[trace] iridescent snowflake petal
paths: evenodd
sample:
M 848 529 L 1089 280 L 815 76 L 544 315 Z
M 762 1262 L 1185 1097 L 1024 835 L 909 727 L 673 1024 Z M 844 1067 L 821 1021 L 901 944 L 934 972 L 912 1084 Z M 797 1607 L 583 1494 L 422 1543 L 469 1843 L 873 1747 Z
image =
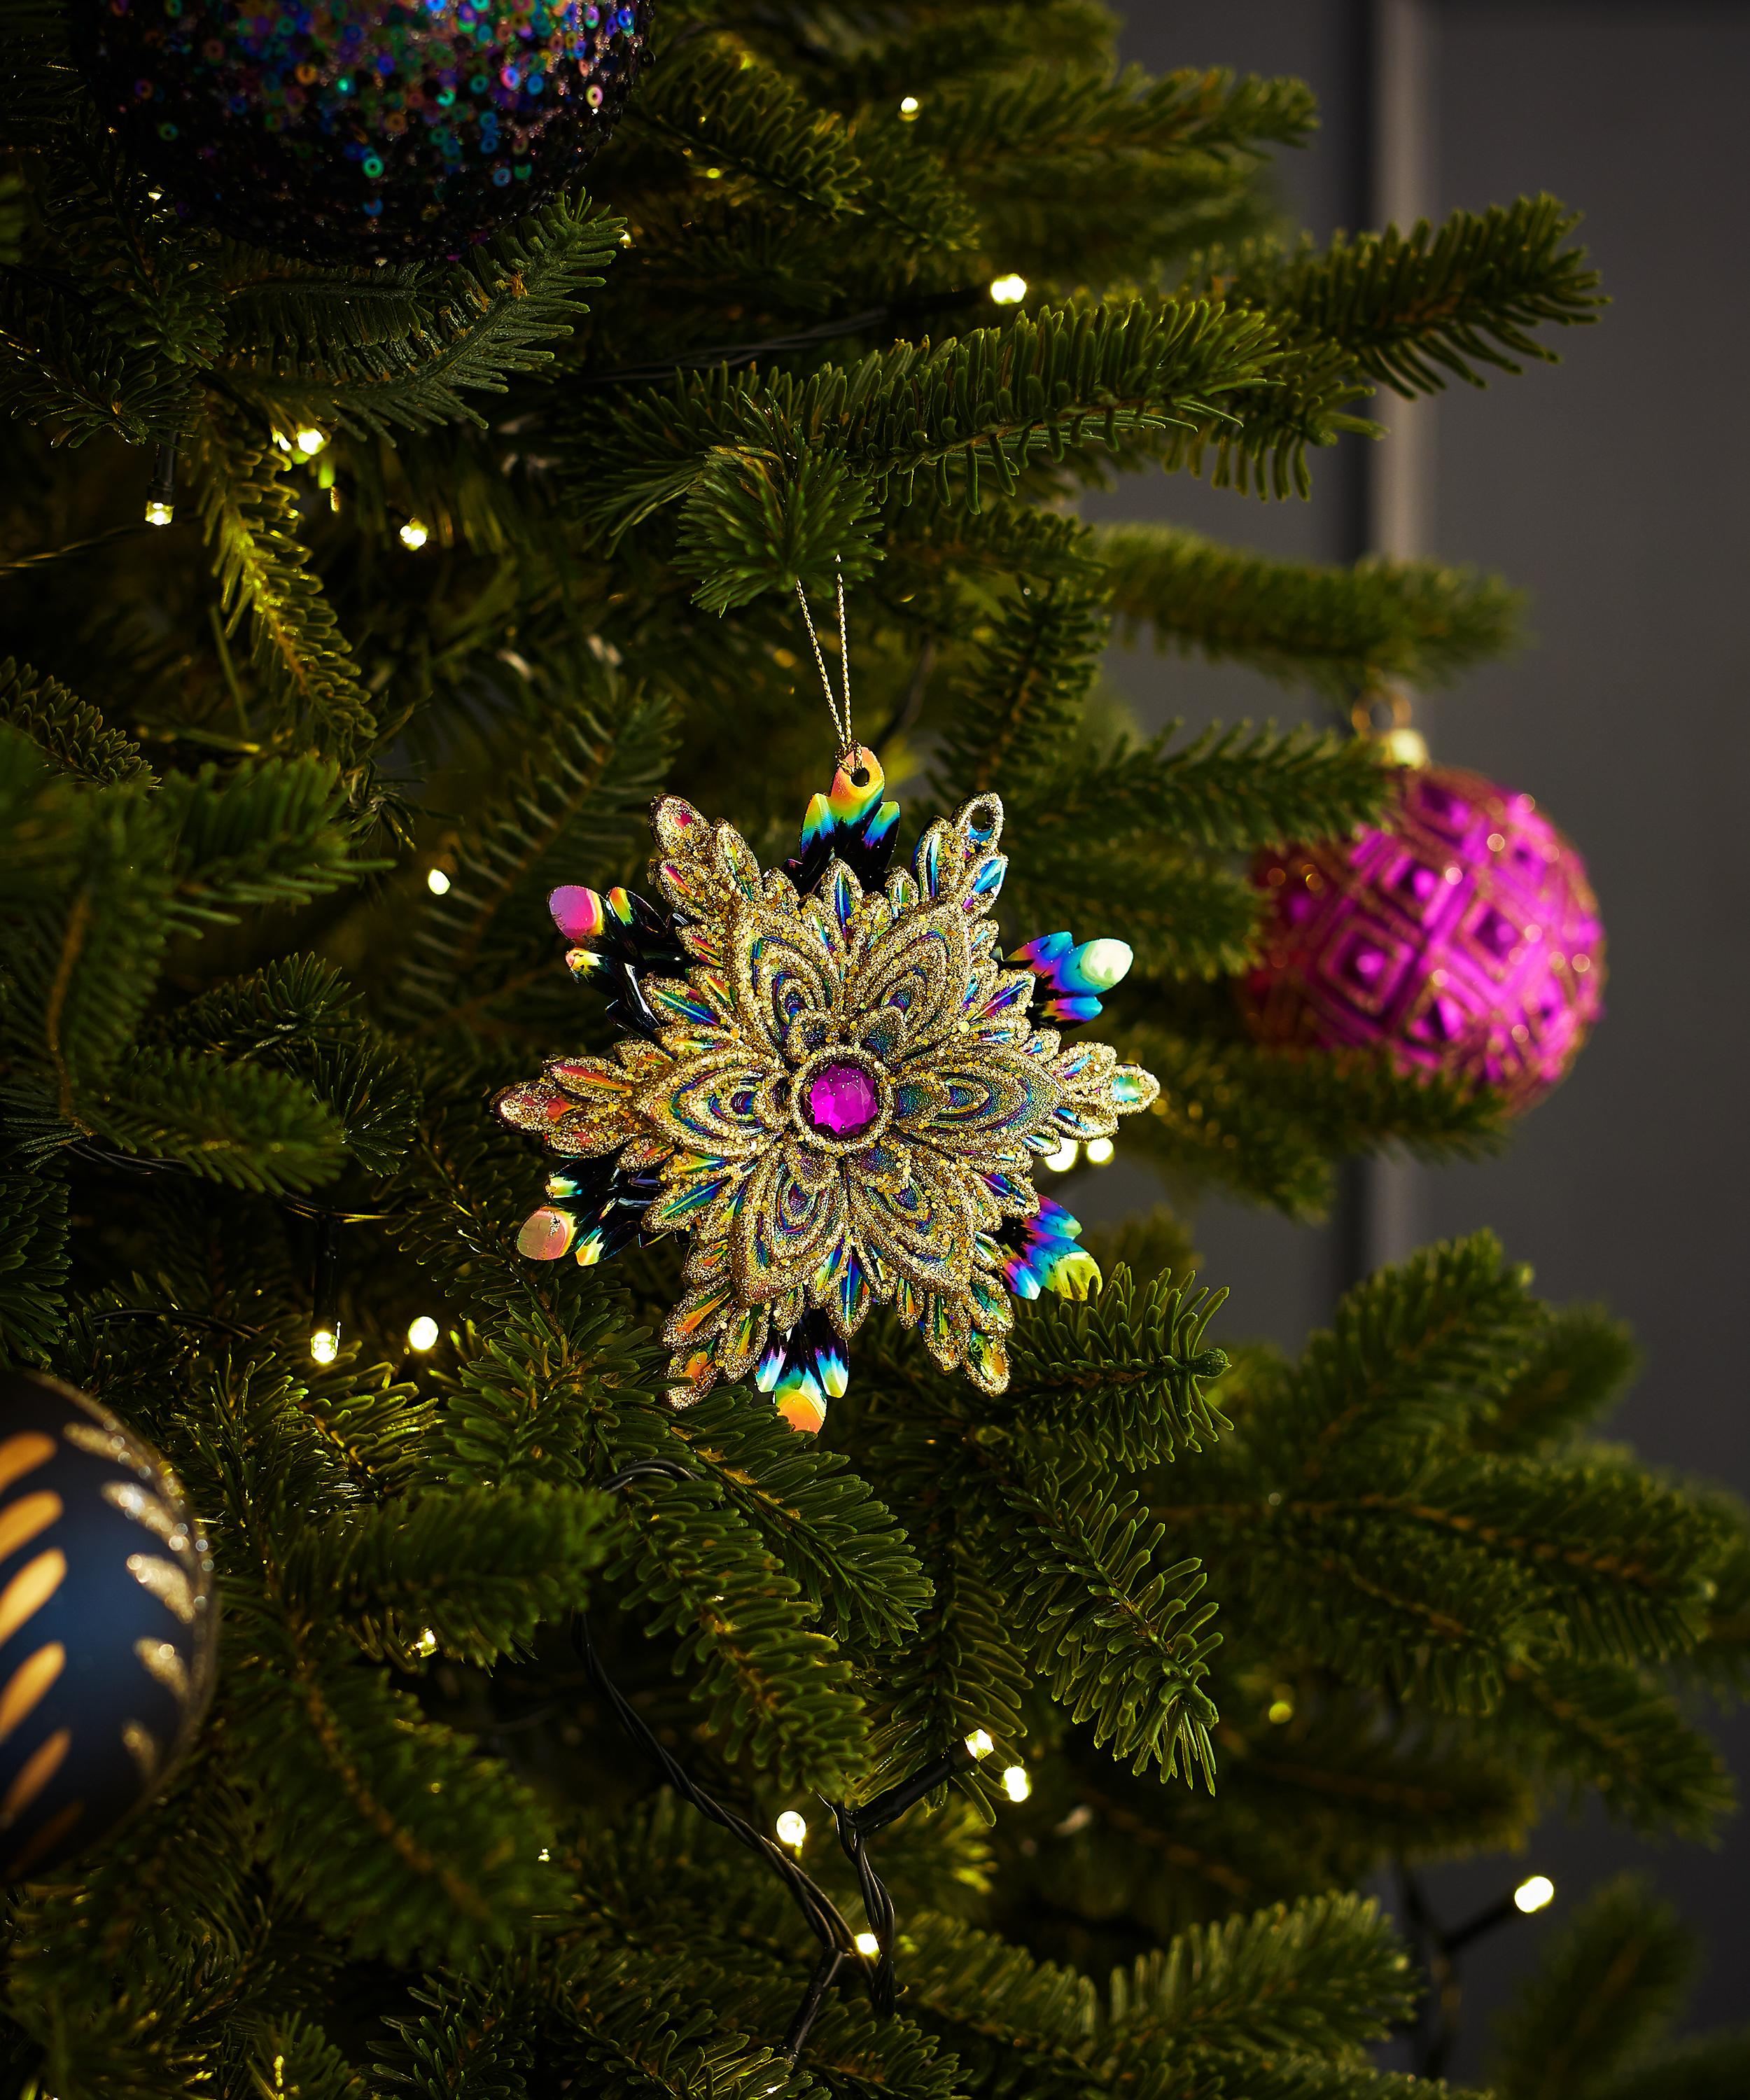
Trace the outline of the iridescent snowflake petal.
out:
M 734 1306 L 734 1284 L 725 1280 L 688 1293 L 674 1308 L 663 1328 L 663 1339 L 673 1347 L 698 1343 L 715 1332 L 723 1323 Z
M 1139 1066 L 1118 1065 L 1112 1074 L 1110 1082 L 1113 1096 L 1120 1113 L 1133 1113 L 1147 1107 L 1159 1096 L 1159 1084 L 1154 1076 Z
M 576 1221 L 568 1212 L 554 1207 L 543 1207 L 532 1212 L 519 1229 L 516 1242 L 518 1252 L 528 1259 L 543 1261 L 558 1260 L 569 1251 L 576 1235 Z
M 1032 1218 L 1010 1220 L 997 1237 L 1005 1252 L 1003 1274 L 1011 1291 L 1022 1299 L 1035 1299 L 1047 1288 L 1069 1297 L 1084 1299 L 1100 1287 L 1100 1273 L 1091 1255 L 1078 1244 L 1082 1226 L 1065 1207 L 1049 1198 L 1042 1198 L 1038 1213 Z
M 879 889 L 886 878 L 899 814 L 898 805 L 881 801 L 885 778 L 876 755 L 860 746 L 840 761 L 829 792 L 813 796 L 804 820 L 798 855 L 785 863 L 784 871 L 800 895 L 811 894 L 835 855 L 844 863 L 864 890 Z
M 795 1428 L 816 1430 L 824 1419 L 826 1396 L 841 1397 L 849 1387 L 849 1370 L 846 1353 L 824 1313 L 811 1311 L 782 1335 L 774 1328 L 765 1346 L 755 1376 L 759 1390 L 774 1396 L 780 1411 Z
M 663 1021 L 676 1021 L 709 1026 L 720 1019 L 709 1003 L 692 990 L 685 981 L 664 978 L 652 981 L 646 987 L 646 996 L 652 1008 Z
M 1095 1017 L 1102 1009 L 1100 995 L 1108 993 L 1127 975 L 1134 960 L 1133 950 L 1123 941 L 1107 937 L 1077 945 L 1068 931 L 1035 938 L 1015 951 L 1008 960 L 1025 964 L 1038 977 L 1049 995 L 1036 1010 L 1043 1019 L 1081 1022 Z
M 985 1392 L 994 1395 L 1006 1391 L 1009 1376 L 1009 1363 L 1007 1348 L 1003 1338 L 974 1329 L 964 1337 L 963 1361 L 976 1383 Z

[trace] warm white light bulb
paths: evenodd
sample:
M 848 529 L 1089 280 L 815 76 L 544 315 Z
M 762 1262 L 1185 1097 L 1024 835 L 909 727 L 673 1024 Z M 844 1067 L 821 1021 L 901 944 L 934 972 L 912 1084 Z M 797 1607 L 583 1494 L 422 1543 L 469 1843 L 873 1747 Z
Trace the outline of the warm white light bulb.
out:
M 1017 273 L 1010 273 L 994 280 L 990 285 L 990 294 L 995 303 L 1007 305 L 1018 303 L 1025 298 L 1028 288 L 1027 281 Z
M 438 1643 L 434 1632 L 430 1628 L 423 1629 L 413 1643 L 414 1651 L 421 1656 L 428 1657 L 436 1652 Z
M 298 451 L 306 457 L 312 457 L 320 452 L 328 442 L 325 434 L 315 427 L 305 427 L 297 431 L 295 441 Z
M 879 1943 L 875 1935 L 871 1932 L 865 1931 L 857 1934 L 855 1937 L 855 1944 L 857 1952 L 866 1957 L 873 1958 L 879 1953 Z
M 420 1315 L 411 1322 L 407 1331 L 408 1343 L 414 1351 L 422 1352 L 430 1350 L 439 1339 L 440 1330 L 438 1322 L 429 1315 Z
M 778 1816 L 775 1827 L 778 1838 L 785 1845 L 798 1849 L 803 1845 L 807 1832 L 806 1820 L 796 1811 L 786 1811 Z
M 166 501 L 154 498 L 148 501 L 144 512 L 144 522 L 152 526 L 167 526 L 174 521 L 174 506 Z
M 427 871 L 426 885 L 432 894 L 440 897 L 447 893 L 452 887 L 451 879 L 446 871 L 438 867 L 433 867 Z
M 313 1331 L 310 1339 L 310 1351 L 312 1359 L 319 1365 L 326 1365 L 333 1364 L 337 1357 L 339 1344 L 338 1335 L 333 1329 L 324 1327 Z
M 1010 1800 L 1017 1803 L 1026 1801 L 1031 1792 L 1030 1779 L 1025 1768 L 1018 1764 L 1007 1767 L 1001 1776 L 1004 1790 Z
M 902 99 L 899 105 L 899 113 L 901 120 L 908 122 L 915 121 L 919 112 L 921 104 L 917 97 L 908 95 Z
M 991 1754 L 994 1748 L 994 1740 L 987 1731 L 981 1727 L 969 1733 L 964 1739 L 964 1745 L 968 1754 L 976 1760 L 981 1760 Z
M 426 544 L 430 536 L 427 527 L 417 520 L 410 520 L 400 527 L 399 536 L 403 545 L 410 550 L 417 551 Z
M 1102 1166 L 1110 1163 L 1114 1155 L 1114 1145 L 1112 1139 L 1101 1137 L 1088 1141 L 1084 1149 L 1089 1163 Z
M 1541 1910 L 1551 1902 L 1555 1893 L 1554 1882 L 1546 1876 L 1535 1875 L 1523 1882 L 1514 1891 L 1514 1904 L 1521 1912 L 1528 1915 Z
M 1079 1147 L 1075 1140 L 1065 1139 L 1061 1140 L 1055 1150 L 1045 1157 L 1044 1163 L 1048 1169 L 1060 1173 L 1067 1171 L 1076 1165 L 1079 1153 Z

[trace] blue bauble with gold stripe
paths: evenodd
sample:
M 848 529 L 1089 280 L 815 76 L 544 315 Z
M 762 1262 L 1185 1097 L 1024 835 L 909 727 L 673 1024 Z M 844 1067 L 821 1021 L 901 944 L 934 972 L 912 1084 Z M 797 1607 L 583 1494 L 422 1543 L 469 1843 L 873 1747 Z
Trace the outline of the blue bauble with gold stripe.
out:
M 199 1725 L 214 1676 L 218 1609 L 208 1545 L 170 1471 L 150 1446 L 88 1396 L 48 1379 L 0 1370 L 0 1882 L 37 1878 L 96 1842 L 156 1791 Z

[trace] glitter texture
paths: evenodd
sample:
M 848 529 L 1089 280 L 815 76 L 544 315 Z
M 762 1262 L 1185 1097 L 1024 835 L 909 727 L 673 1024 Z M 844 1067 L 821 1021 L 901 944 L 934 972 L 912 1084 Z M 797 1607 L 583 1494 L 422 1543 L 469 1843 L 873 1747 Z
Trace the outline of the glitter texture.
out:
M 1527 1107 L 1563 1077 L 1602 1010 L 1605 947 L 1595 900 L 1578 852 L 1524 794 L 1512 793 L 1474 774 L 1433 767 L 1405 771 L 1388 825 L 1361 832 L 1351 841 L 1260 856 L 1253 877 L 1275 900 L 1261 968 L 1249 978 L 1245 999 L 1254 1031 L 1266 1041 L 1332 1048 L 1386 1047 L 1400 1070 L 1444 1073 L 1499 1088 L 1514 1111 Z
M 581 941 L 567 959 L 633 1030 L 609 1056 L 554 1059 L 540 1079 L 500 1095 L 498 1114 L 567 1159 L 527 1229 L 537 1253 L 554 1240 L 550 1211 L 576 1219 L 580 1262 L 662 1232 L 689 1235 L 685 1293 L 668 1321 L 672 1402 L 685 1405 L 717 1383 L 752 1375 L 794 1427 L 813 1431 L 849 1380 L 848 1343 L 878 1302 L 919 1331 L 937 1361 L 994 1393 L 1006 1387 L 1012 1295 L 1087 1295 L 1100 1281 L 1074 1220 L 1032 1187 L 1034 1163 L 1065 1142 L 1101 1138 L 1156 1097 L 1153 1078 L 1098 1043 L 1066 1044 L 1028 1012 L 1050 970 L 1005 964 L 990 911 L 1003 883 L 1002 804 L 987 795 L 925 831 L 909 868 L 891 867 L 897 816 L 873 752 L 849 753 L 831 791 L 810 802 L 796 858 L 765 872 L 738 833 L 671 796 L 655 805 L 650 880 L 667 907 L 567 887 L 552 900 L 562 936 Z M 1087 974 L 1109 985 L 1128 958 L 1113 943 Z
M 102 112 L 183 213 L 246 240 L 297 254 L 361 261 L 450 255 L 548 198 L 580 169 L 610 134 L 643 60 L 650 5 L 588 5 L 579 0 L 75 0 L 75 43 Z

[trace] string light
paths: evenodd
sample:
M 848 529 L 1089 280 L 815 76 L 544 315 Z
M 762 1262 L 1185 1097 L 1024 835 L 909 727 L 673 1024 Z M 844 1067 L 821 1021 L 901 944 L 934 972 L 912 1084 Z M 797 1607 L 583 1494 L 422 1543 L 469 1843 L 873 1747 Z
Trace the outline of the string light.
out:
M 1028 289 L 1027 281 L 1017 273 L 1010 273 L 992 280 L 989 289 L 991 298 L 999 305 L 1017 304 L 1025 298 Z
M 328 441 L 324 433 L 314 427 L 304 427 L 296 433 L 295 442 L 298 450 L 307 457 L 313 457 L 324 448 Z
M 442 869 L 434 866 L 427 871 L 425 885 L 432 894 L 441 897 L 447 893 L 452 887 L 451 877 Z
M 901 121 L 908 122 L 915 121 L 920 112 L 920 103 L 915 96 L 907 95 L 902 99 L 899 105 L 899 114 Z
M 988 1729 L 976 1728 L 950 1752 L 857 1807 L 826 1801 L 842 1849 L 855 1870 L 869 1930 L 854 1933 L 829 1895 L 804 1870 L 800 1861 L 700 1787 L 603 1671 L 584 1612 L 572 1612 L 571 1639 L 592 1682 L 626 1733 L 649 1755 L 677 1793 L 774 1870 L 807 1921 L 821 1949 L 806 1992 L 780 2047 L 780 2061 L 794 2067 L 840 1966 L 852 1952 L 869 1964 L 867 1985 L 871 2008 L 877 2019 L 894 2011 L 895 1988 L 893 1961 L 896 1923 L 893 1903 L 869 1857 L 866 1840 L 973 1763 L 991 1754 L 995 1745 Z M 599 1484 L 611 1492 L 649 1475 L 690 1482 L 697 1476 L 674 1460 L 648 1458 L 633 1461 Z M 786 1810 L 776 1820 L 777 1837 L 798 1855 L 807 1824 L 797 1812 Z
M 1028 1799 L 1032 1791 L 1029 1776 L 1023 1767 L 1017 1764 L 1006 1768 L 1002 1776 L 1002 1781 L 1005 1793 L 1012 1802 L 1020 1803 Z
M 144 522 L 150 526 L 167 526 L 174 522 L 176 482 L 177 447 L 174 440 L 158 446 L 144 509 Z
M 1101 1137 L 1089 1140 L 1084 1148 L 1086 1158 L 1091 1164 L 1100 1166 L 1109 1164 L 1114 1155 L 1114 1145 L 1112 1139 Z
M 410 519 L 399 528 L 399 536 L 403 546 L 412 551 L 417 551 L 426 544 L 430 536 L 428 528 L 417 519 Z
M 428 1657 L 436 1652 L 438 1645 L 437 1639 L 433 1630 L 427 1628 L 422 1630 L 413 1643 L 414 1652 L 423 1657 Z
M 317 1365 L 326 1366 L 333 1364 L 337 1359 L 339 1348 L 338 1332 L 332 1327 L 323 1326 L 316 1329 L 310 1337 L 310 1354 Z
M 1545 1908 L 1552 1901 L 1555 1893 L 1554 1883 L 1548 1876 L 1536 1875 L 1527 1878 L 1515 1889 L 1513 1899 L 1516 1908 L 1522 1914 L 1531 1915 Z
M 1273 1725 L 1284 1725 L 1293 1718 L 1294 1709 L 1292 1699 L 1285 1695 L 1277 1695 L 1266 1710 L 1266 1719 Z
M 1075 1140 L 1065 1139 L 1060 1141 L 1055 1150 L 1045 1157 L 1044 1164 L 1049 1170 L 1059 1173 L 1066 1172 L 1076 1165 L 1079 1153 L 1079 1147 Z
M 407 1331 L 407 1341 L 415 1352 L 425 1352 L 434 1347 L 439 1338 L 440 1330 L 438 1322 L 429 1315 L 420 1315 L 410 1323 Z

